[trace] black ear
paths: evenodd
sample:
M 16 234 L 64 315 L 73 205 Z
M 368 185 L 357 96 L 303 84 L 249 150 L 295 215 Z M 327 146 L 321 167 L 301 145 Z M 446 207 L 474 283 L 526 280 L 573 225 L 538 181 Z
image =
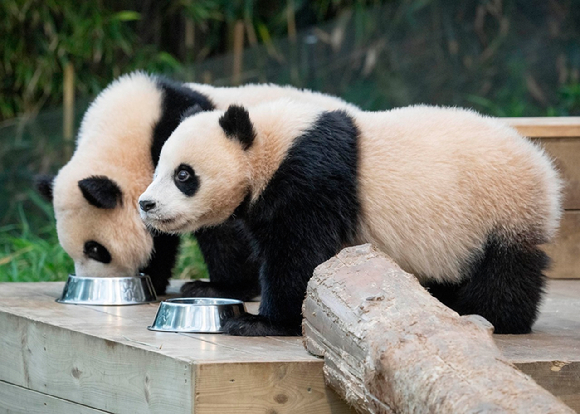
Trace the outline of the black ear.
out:
M 197 103 L 187 109 L 186 109 L 182 115 L 181 119 L 182 121 L 187 118 L 196 114 L 204 111 L 202 107 L 198 104 Z
M 219 123 L 226 135 L 230 138 L 239 140 L 246 151 L 252 144 L 255 138 L 255 132 L 247 110 L 244 107 L 236 105 L 230 105 L 228 109 L 219 120 Z
M 53 175 L 36 175 L 34 179 L 35 186 L 38 192 L 48 201 L 52 203 L 53 199 L 53 193 L 52 189 L 53 183 L 55 176 Z
M 117 203 L 122 204 L 122 193 L 120 187 L 112 180 L 105 176 L 92 176 L 79 181 L 78 185 L 83 195 L 90 204 L 99 208 L 112 209 L 116 207 Z

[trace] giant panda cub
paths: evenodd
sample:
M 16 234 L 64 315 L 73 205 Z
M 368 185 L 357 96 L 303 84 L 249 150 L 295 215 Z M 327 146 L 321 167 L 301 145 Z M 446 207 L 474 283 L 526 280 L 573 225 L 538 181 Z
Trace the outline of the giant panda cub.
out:
M 53 202 L 59 240 L 64 249 L 73 258 L 76 275 L 107 276 L 133 275 L 140 271 L 151 274 L 157 294 L 164 294 L 171 273 L 178 247 L 179 238 L 173 235 L 150 232 L 140 220 L 137 199 L 150 183 L 162 146 L 184 115 L 217 108 L 225 110 L 232 103 L 255 104 L 286 96 L 314 103 L 328 109 L 348 108 L 351 112 L 358 109 L 338 98 L 309 91 L 274 85 L 249 85 L 233 88 L 194 84 L 183 85 L 160 77 L 138 72 L 121 77 L 100 93 L 84 115 L 73 156 L 56 177 L 44 176 L 37 183 L 44 196 Z M 259 293 L 258 266 L 252 256 L 249 241 L 241 224 L 233 220 L 221 226 L 198 230 L 196 236 L 208 267 L 211 282 L 194 281 L 184 285 L 182 292 L 184 296 L 225 296 L 247 300 Z
M 468 110 L 423 106 L 414 106 L 383 112 L 362 112 L 330 111 L 302 103 L 283 100 L 246 109 L 232 104 L 227 110 L 201 113 L 186 118 L 176 129 L 163 147 L 153 181 L 139 199 L 141 215 L 147 225 L 168 233 L 180 233 L 215 227 L 234 218 L 243 221 L 251 236 L 257 257 L 261 260 L 262 299 L 259 315 L 248 315 L 229 322 L 225 330 L 232 335 L 295 335 L 300 333 L 301 307 L 308 281 L 315 267 L 349 244 L 372 243 L 394 259 L 404 269 L 413 274 L 449 306 L 462 314 L 481 314 L 495 326 L 495 333 L 527 333 L 534 323 L 542 293 L 548 257 L 537 246 L 551 240 L 559 224 L 561 181 L 549 158 L 539 148 L 499 121 Z

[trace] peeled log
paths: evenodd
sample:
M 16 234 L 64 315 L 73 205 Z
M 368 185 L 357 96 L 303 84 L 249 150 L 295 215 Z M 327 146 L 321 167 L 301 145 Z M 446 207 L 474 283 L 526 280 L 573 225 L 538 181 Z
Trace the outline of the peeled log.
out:
M 327 383 L 358 411 L 365 413 L 523 413 L 575 413 L 571 409 L 518 370 L 504 358 L 493 342 L 491 323 L 476 315 L 460 316 L 436 300 L 421 286 L 415 277 L 403 271 L 389 258 L 368 244 L 345 249 L 333 258 L 317 267 L 309 284 L 303 309 L 305 344 L 310 353 L 325 357 L 324 372 Z

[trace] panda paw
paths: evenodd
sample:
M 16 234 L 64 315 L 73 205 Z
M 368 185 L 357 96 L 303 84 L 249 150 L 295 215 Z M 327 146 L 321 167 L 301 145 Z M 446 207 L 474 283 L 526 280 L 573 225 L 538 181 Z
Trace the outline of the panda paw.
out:
M 224 333 L 235 336 L 297 336 L 301 335 L 301 326 L 290 326 L 278 324 L 273 322 L 261 315 L 255 315 L 247 314 L 226 322 L 224 328 Z

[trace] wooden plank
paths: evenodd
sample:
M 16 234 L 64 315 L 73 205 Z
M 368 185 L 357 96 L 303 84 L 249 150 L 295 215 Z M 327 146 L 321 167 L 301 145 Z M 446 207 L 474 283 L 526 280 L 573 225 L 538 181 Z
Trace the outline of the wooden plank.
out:
M 0 365 L 0 379 L 16 385 L 102 410 L 118 413 L 159 413 L 163 412 L 190 413 L 191 408 L 193 373 L 188 363 L 135 347 L 122 344 L 116 341 L 83 334 L 69 329 L 34 321 L 5 313 L 0 313 L 1 348 Z M 127 336 L 132 334 L 123 329 Z
M 533 333 L 528 335 L 494 335 L 495 342 L 506 357 L 514 363 L 520 370 L 529 375 L 540 385 L 558 397 L 570 407 L 580 412 L 580 281 L 564 280 L 550 280 L 548 284 L 548 295 L 542 304 L 540 317 L 533 328 Z
M 241 414 L 266 413 L 289 414 L 297 413 L 308 414 L 355 414 L 354 410 L 350 409 L 334 392 L 325 386 L 322 374 L 323 360 L 313 360 L 306 362 L 285 363 L 243 363 L 214 365 L 202 364 L 198 366 L 195 398 L 196 414 L 220 414 L 224 413 Z
M 506 117 L 500 119 L 518 130 L 522 135 L 530 137 L 541 137 L 545 138 L 552 137 L 580 137 L 580 117 Z
M 554 242 L 543 246 L 544 249 L 552 260 L 551 268 L 546 274 L 552 278 L 563 278 L 576 279 L 580 278 L 580 211 L 565 211 L 561 223 L 559 232 Z
M 108 412 L 95 409 L 34 391 L 1 381 L 0 382 L 0 414 L 64 414 L 105 414 Z
M 551 155 L 565 182 L 563 205 L 565 209 L 580 209 L 580 137 L 578 138 L 562 138 L 542 139 L 534 140 L 543 146 L 549 155 Z

